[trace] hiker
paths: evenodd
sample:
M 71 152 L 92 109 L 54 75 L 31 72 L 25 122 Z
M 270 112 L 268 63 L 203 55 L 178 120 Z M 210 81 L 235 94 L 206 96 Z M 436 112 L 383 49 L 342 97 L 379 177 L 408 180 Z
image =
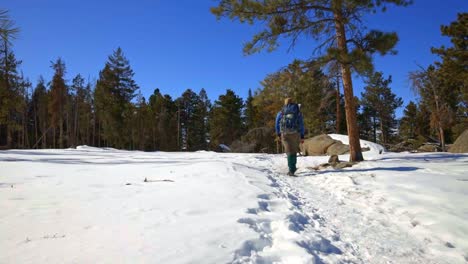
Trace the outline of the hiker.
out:
M 296 165 L 297 159 L 297 152 L 299 152 L 299 144 L 304 142 L 304 130 L 303 117 L 298 104 L 294 103 L 291 98 L 286 98 L 282 110 L 277 114 L 275 126 L 277 136 L 281 140 L 287 155 L 288 166 L 289 170 L 288 175 L 290 176 L 294 176 L 294 174 L 297 169 Z

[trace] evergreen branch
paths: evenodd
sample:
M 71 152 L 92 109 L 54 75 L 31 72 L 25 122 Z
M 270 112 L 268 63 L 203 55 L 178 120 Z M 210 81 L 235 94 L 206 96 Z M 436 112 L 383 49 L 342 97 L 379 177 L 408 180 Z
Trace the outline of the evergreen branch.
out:
M 297 39 L 305 31 L 318 26 L 324 25 L 328 22 L 332 22 L 335 20 L 331 18 L 322 19 L 322 20 L 314 21 L 308 21 L 308 23 L 304 25 L 295 25 L 285 29 L 285 28 L 274 33 L 273 34 L 273 30 L 269 31 L 265 30 L 255 35 L 253 40 L 244 46 L 244 53 L 251 54 L 260 51 L 266 44 L 270 44 L 269 49 L 270 51 L 276 48 L 276 42 L 277 38 L 281 35 L 285 35 L 292 36 L 293 40 L 291 44 L 289 50 L 294 46 Z M 259 45 L 261 47 L 255 47 Z

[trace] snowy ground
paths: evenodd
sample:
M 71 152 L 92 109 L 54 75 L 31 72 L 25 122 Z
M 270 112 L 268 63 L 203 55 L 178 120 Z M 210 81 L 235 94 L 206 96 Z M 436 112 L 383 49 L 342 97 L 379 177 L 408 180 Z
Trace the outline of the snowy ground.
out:
M 326 162 L 327 157 L 298 157 L 298 178 L 284 176 L 287 170 L 285 156 L 260 154 L 222 154 L 210 152 L 185 153 L 135 152 L 85 147 L 66 150 L 12 150 L 0 152 L 0 263 L 468 263 L 468 156 L 442 153 L 422 154 L 379 153 L 379 146 L 370 144 L 371 151 L 364 154 L 367 161 L 348 169 L 315 172 L 306 168 Z

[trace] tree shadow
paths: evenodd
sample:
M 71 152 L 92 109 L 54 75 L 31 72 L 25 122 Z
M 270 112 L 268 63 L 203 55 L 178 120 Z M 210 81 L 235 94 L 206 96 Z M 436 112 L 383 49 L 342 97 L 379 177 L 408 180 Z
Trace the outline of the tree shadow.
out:
M 56 153 L 40 151 L 30 150 L 7 150 L 3 151 L 0 151 L 0 155 L 8 155 L 12 154 L 17 155 L 35 155 L 46 156 L 51 155 L 49 156 L 60 155 L 64 155 L 64 153 Z
M 160 166 L 171 165 L 187 165 L 199 161 L 210 161 L 210 157 L 194 157 L 186 158 L 182 157 L 175 159 L 168 159 L 164 156 L 152 155 L 149 152 L 148 155 L 137 155 L 133 152 L 123 150 L 118 152 L 94 151 L 86 151 L 71 149 L 60 149 L 58 153 L 41 151 L 42 150 L 14 150 L 0 151 L 0 162 L 27 162 L 42 163 L 65 164 L 80 164 L 103 165 L 137 164 L 152 164 Z
M 397 157 L 384 157 L 380 159 L 374 161 L 395 160 L 416 161 L 438 162 L 442 162 L 448 160 L 468 159 L 468 154 L 443 153 L 438 152 L 440 153 L 433 153 L 421 155 L 418 155 L 421 153 L 408 154 L 403 156 Z
M 331 173 L 336 174 L 352 172 L 363 172 L 384 171 L 406 172 L 407 172 L 419 170 L 422 168 L 405 166 L 400 166 L 398 167 L 384 167 L 364 168 L 360 169 L 358 168 L 330 169 L 318 171 L 302 172 L 297 174 L 298 177 L 301 177 L 312 176 Z
M 50 158 L 32 159 L 18 158 L 8 158 L 4 159 L 0 158 L 0 161 L 5 162 L 27 162 L 42 163 L 65 164 L 71 164 L 78 165 L 82 164 L 101 165 L 111 165 L 134 164 L 152 164 L 162 166 L 173 166 L 174 164 L 181 165 L 188 165 L 192 163 L 186 161 L 166 160 L 160 160 L 156 159 L 152 160 L 143 160 L 129 159 L 111 160 L 107 157 L 105 158 L 88 158 L 84 159 Z
M 380 171 L 391 171 L 406 172 L 419 170 L 422 168 L 407 166 L 400 166 L 398 167 L 384 167 L 364 168 L 360 169 L 356 168 L 355 169 L 351 168 L 349 169 L 346 168 L 342 170 L 335 170 L 335 172 L 361 172 Z

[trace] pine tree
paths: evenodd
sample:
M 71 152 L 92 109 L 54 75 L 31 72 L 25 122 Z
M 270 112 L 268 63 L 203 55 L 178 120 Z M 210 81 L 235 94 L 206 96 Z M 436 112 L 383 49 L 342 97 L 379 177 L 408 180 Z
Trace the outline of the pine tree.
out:
M 14 26 L 15 25 L 14 21 L 10 19 L 9 15 L 7 10 L 0 9 L 0 34 L 2 38 L 3 41 L 6 41 L 11 43 L 11 40 L 14 39 L 19 32 L 19 28 Z
M 17 97 L 17 107 L 18 111 L 17 114 L 18 134 L 17 136 L 18 142 L 17 146 L 21 148 L 31 148 L 30 135 L 29 131 L 30 129 L 30 115 L 29 107 L 31 99 L 31 94 L 29 91 L 32 86 L 31 82 L 21 74 L 19 77 L 18 81 L 15 86 L 18 88 L 19 94 Z
M 465 130 L 468 128 L 468 73 L 467 69 L 468 53 L 468 13 L 459 13 L 456 21 L 447 26 L 441 26 L 442 35 L 450 37 L 452 45 L 451 47 L 447 47 L 443 46 L 439 48 L 432 48 L 431 51 L 435 54 L 439 55 L 442 60 L 441 62 L 435 62 L 435 64 L 438 68 L 438 72 L 441 77 L 440 81 L 443 86 L 447 87 L 447 91 L 455 92 L 457 98 L 453 98 L 457 101 L 454 109 L 452 109 L 455 114 L 455 121 L 456 125 L 452 128 L 455 138 Z
M 129 62 L 125 57 L 121 48 L 118 48 L 108 59 L 104 68 L 100 73 L 96 86 L 95 97 L 97 114 L 99 121 L 100 133 L 102 134 L 102 138 L 108 146 L 113 146 L 119 148 L 125 148 L 129 143 L 129 135 L 125 134 L 129 131 L 125 126 L 127 119 L 133 118 L 133 114 L 131 110 L 131 100 L 135 97 L 135 92 L 138 88 L 133 78 L 134 73 L 129 64 Z
M 49 113 L 51 117 L 51 123 L 53 130 L 53 145 L 56 149 L 56 131 L 58 127 L 59 132 L 59 136 L 58 140 L 59 148 L 63 148 L 65 143 L 64 123 L 65 119 L 65 112 L 67 105 L 67 100 L 69 95 L 68 88 L 65 82 L 64 76 L 66 72 L 66 68 L 64 63 L 60 57 L 54 62 L 52 63 L 51 68 L 53 68 L 55 72 L 51 83 L 50 92 Z
M 411 72 L 410 77 L 414 89 L 421 96 L 420 104 L 430 111 L 430 127 L 435 130 L 443 151 L 445 151 L 445 147 L 447 139 L 447 130 L 453 126 L 454 122 L 454 115 L 456 107 L 456 103 L 457 93 L 443 83 L 443 78 L 438 69 L 435 66 L 431 65 L 426 69 L 422 69 L 419 71 Z
M 31 106 L 32 117 L 34 126 L 33 136 L 33 141 L 34 142 L 33 149 L 40 145 L 43 149 L 47 147 L 47 132 L 49 129 L 48 111 L 47 107 L 49 103 L 49 99 L 48 94 L 46 87 L 45 81 L 42 76 L 39 79 L 37 84 L 32 95 Z
M 245 119 L 245 123 L 246 131 L 248 131 L 256 127 L 256 115 L 257 110 L 253 103 L 254 97 L 253 97 L 251 89 L 248 90 L 248 95 L 245 104 L 245 109 L 244 113 Z
M 79 73 L 73 80 L 70 88 L 72 95 L 72 99 L 73 103 L 71 115 L 71 128 L 74 128 L 70 131 L 71 133 L 71 141 L 72 145 L 91 144 L 90 136 L 92 123 L 92 103 L 91 84 L 89 83 L 85 84 L 85 80 Z
M 289 97 L 289 87 L 283 84 L 285 79 L 280 71 L 267 75 L 263 81 L 261 81 L 261 88 L 257 90 L 253 101 L 253 105 L 258 111 L 255 119 L 257 127 L 275 127 L 275 118 L 277 113 L 282 107 L 284 98 Z
M 374 143 L 377 139 L 377 134 L 376 136 L 378 124 L 376 118 L 376 113 L 370 108 L 368 106 L 362 105 L 361 106 L 362 102 L 361 100 L 358 104 L 361 110 L 359 114 L 358 115 L 358 122 L 360 129 L 360 138 L 370 141 L 374 141 Z
M 346 115 L 345 114 L 345 113 L 341 111 L 344 110 L 344 101 L 341 95 L 340 89 L 342 76 L 341 77 L 340 69 L 341 67 L 338 62 L 333 62 L 329 64 L 329 77 L 333 80 L 332 82 L 334 87 L 336 87 L 335 97 L 334 102 L 336 107 L 335 110 L 335 133 L 342 134 L 340 133 L 345 133 L 346 129 L 345 128 L 346 124 L 344 123 L 343 125 L 343 120 L 342 116 Z
M 403 116 L 400 123 L 399 133 L 402 138 L 406 140 L 411 139 L 415 139 L 417 131 L 417 124 L 418 110 L 417 106 L 414 102 L 410 101 L 403 112 Z
M 302 34 L 309 36 L 322 41 L 318 48 L 326 48 L 326 54 L 322 58 L 322 62 L 338 61 L 341 67 L 344 90 L 347 125 L 349 140 L 351 161 L 359 161 L 363 160 L 359 139 L 359 131 L 357 125 L 351 74 L 352 69 L 362 73 L 372 69 L 371 55 L 375 53 L 385 54 L 391 52 L 398 39 L 396 33 L 386 33 L 375 30 L 364 32 L 365 28 L 361 19 L 364 14 L 374 12 L 381 8 L 385 11 L 385 4 L 406 5 L 410 4 L 412 0 L 370 0 L 366 1 L 350 0 L 331 0 L 327 1 L 317 0 L 283 1 L 228 0 L 220 0 L 218 6 L 210 10 L 219 18 L 225 16 L 231 19 L 252 24 L 257 21 L 266 25 L 265 29 L 254 36 L 252 41 L 244 45 L 244 52 L 250 54 L 265 49 L 272 51 L 278 46 L 280 37 L 286 36 L 292 38 L 292 46 Z
M 192 118 L 192 145 L 191 150 L 208 150 L 208 144 L 209 140 L 208 136 L 209 132 L 209 113 L 211 106 L 210 100 L 208 98 L 206 91 L 202 88 L 197 97 L 198 99 L 195 106 L 194 112 Z
M 179 112 L 176 104 L 169 95 L 162 95 L 159 89 L 155 89 L 149 100 L 149 104 L 151 124 L 150 142 L 151 149 L 156 150 L 169 151 L 180 150 L 179 141 Z
M 427 139 L 431 138 L 431 125 L 430 121 L 431 117 L 431 113 L 427 106 L 424 104 L 420 102 L 418 105 L 418 110 L 416 118 L 416 133 L 419 141 L 422 141 L 419 143 L 423 143 L 427 141 Z
M 141 91 L 139 91 L 136 97 L 136 104 L 134 108 L 135 113 L 134 118 L 129 120 L 132 133 L 132 148 L 130 149 L 147 150 L 147 144 L 149 141 L 150 130 L 150 126 L 146 120 L 149 120 L 150 114 L 149 107 L 144 96 L 141 93 Z
M 194 146 L 197 145 L 198 141 L 195 121 L 194 116 L 196 113 L 196 109 L 198 104 L 200 100 L 197 94 L 190 89 L 187 89 L 182 95 L 181 97 L 176 100 L 178 105 L 179 110 L 179 129 L 180 145 L 182 150 L 186 150 L 190 151 L 194 150 Z
M 149 104 L 151 120 L 151 145 L 153 150 L 161 150 L 161 144 L 167 137 L 166 133 L 164 125 L 163 127 L 164 122 L 162 121 L 163 117 L 163 113 L 168 110 L 163 108 L 164 104 L 164 98 L 159 89 L 155 89 L 153 93 L 149 99 Z
M 212 109 L 210 117 L 210 127 L 211 147 L 215 149 L 221 144 L 230 145 L 234 141 L 240 138 L 243 131 L 242 118 L 243 100 L 238 96 L 232 90 L 228 89 L 224 95 L 220 95 L 218 99 L 215 102 Z
M 20 134 L 24 131 L 24 114 L 26 111 L 27 89 L 30 85 L 29 81 L 25 80 L 22 74 L 18 74 L 18 69 L 22 62 L 16 59 L 14 54 L 11 50 L 6 57 L 0 56 L 0 126 L 0 133 L 3 143 L 8 148 L 19 147 L 21 138 Z
M 176 136 L 179 130 L 178 128 L 179 120 L 178 114 L 179 112 L 176 104 L 169 95 L 164 95 L 163 100 L 161 116 L 160 121 L 160 126 L 162 131 L 164 131 L 164 137 L 162 137 L 164 140 L 161 145 L 161 150 L 171 151 L 180 150 L 180 145 L 178 141 L 178 137 Z
M 181 149 L 191 151 L 208 149 L 208 115 L 211 104 L 204 89 L 202 89 L 198 95 L 190 89 L 187 89 L 177 101 L 179 114 L 179 125 L 178 134 L 180 138 Z
M 78 105 L 78 92 L 84 90 L 84 84 L 85 80 L 79 74 L 73 78 L 72 83 L 70 87 L 70 95 L 69 106 L 70 116 L 71 122 L 69 122 L 70 126 L 69 133 L 70 145 L 76 146 L 78 142 L 78 129 L 79 125 L 78 118 L 79 114 Z
M 16 38 L 20 28 L 15 27 L 14 21 L 10 19 L 6 10 L 0 10 L 0 81 L 0 146 L 4 145 L 8 148 L 13 147 L 13 135 L 18 128 L 18 124 L 15 119 L 16 113 L 18 110 L 18 101 L 21 101 L 17 85 L 19 76 L 17 69 L 21 62 L 22 61 L 17 61 L 12 51 L 12 40 Z
M 274 127 L 274 124 L 277 113 L 282 109 L 284 97 L 292 97 L 297 103 L 301 104 L 301 110 L 304 116 L 304 124 L 306 129 L 312 136 L 326 131 L 333 121 L 326 118 L 331 116 L 326 112 L 335 111 L 330 108 L 334 108 L 333 101 L 335 94 L 334 90 L 328 79 L 318 67 L 314 66 L 309 63 L 305 64 L 300 61 L 294 61 L 292 64 L 278 72 L 269 75 L 261 82 L 262 88 L 259 90 L 254 98 L 253 103 L 258 112 L 258 123 L 262 126 Z
M 381 141 L 383 144 L 389 143 L 393 130 L 395 130 L 397 126 L 395 115 L 395 110 L 400 107 L 403 103 L 402 99 L 394 94 L 389 86 L 392 81 L 390 75 L 388 79 L 383 79 L 383 72 L 377 72 L 372 74 L 366 82 L 365 90 L 362 94 L 362 104 L 366 109 L 372 119 L 373 139 L 375 143 L 377 140 L 377 127 L 380 127 Z

